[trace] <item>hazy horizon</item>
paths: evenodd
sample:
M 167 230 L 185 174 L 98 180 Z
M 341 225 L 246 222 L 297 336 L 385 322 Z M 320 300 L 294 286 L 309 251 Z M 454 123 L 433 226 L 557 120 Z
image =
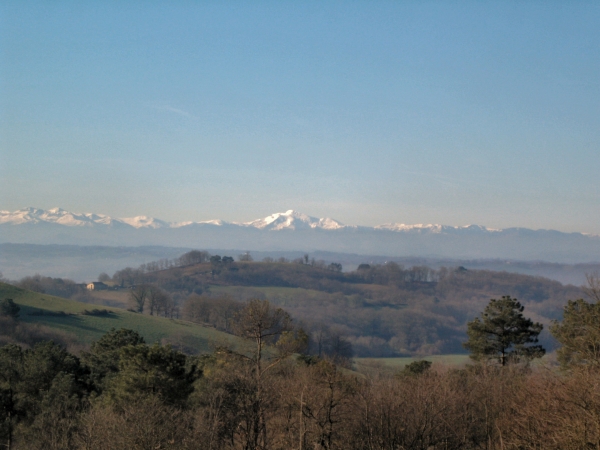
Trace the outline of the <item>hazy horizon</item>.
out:
M 0 210 L 14 211 L 26 207 L 100 213 L 115 217 L 148 216 L 171 222 L 220 219 L 231 222 L 246 222 L 291 209 L 316 217 L 329 217 L 349 225 L 375 226 L 386 223 L 462 225 L 475 224 L 497 229 L 520 227 L 600 234 L 600 184 L 598 180 L 600 138 L 600 4 L 593 2 L 304 2 L 78 2 L 6 1 L 0 5 Z

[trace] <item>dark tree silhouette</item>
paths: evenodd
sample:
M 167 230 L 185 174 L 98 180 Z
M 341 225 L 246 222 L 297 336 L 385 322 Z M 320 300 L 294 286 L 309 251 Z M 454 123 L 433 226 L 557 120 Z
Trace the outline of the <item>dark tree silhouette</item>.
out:
M 471 353 L 471 357 L 476 361 L 495 359 L 497 358 L 503 367 L 510 361 L 516 362 L 522 359 L 527 360 L 543 356 L 546 352 L 541 345 L 528 345 L 538 343 L 538 336 L 543 328 L 542 324 L 533 322 L 522 314 L 524 308 L 517 300 L 505 295 L 500 300 L 492 299 L 481 314 L 481 318 L 477 318 L 467 324 L 468 340 L 463 344 Z

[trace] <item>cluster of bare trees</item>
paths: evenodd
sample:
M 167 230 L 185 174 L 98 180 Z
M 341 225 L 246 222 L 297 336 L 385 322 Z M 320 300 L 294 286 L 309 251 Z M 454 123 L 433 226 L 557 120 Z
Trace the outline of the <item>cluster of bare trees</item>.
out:
M 112 281 L 122 286 L 129 286 L 142 283 L 147 280 L 145 275 L 151 273 L 164 270 L 209 262 L 211 255 L 207 251 L 193 250 L 175 258 L 171 259 L 165 258 L 156 261 L 152 261 L 141 265 L 137 268 L 127 267 L 115 272 L 112 277 Z M 108 275 L 103 273 L 99 277 L 99 281 L 107 281 L 111 279 Z
M 394 262 L 374 265 L 366 264 L 360 264 L 354 275 L 360 279 L 370 283 L 381 284 L 392 284 L 417 283 L 424 283 L 435 282 L 444 277 L 448 274 L 449 269 L 443 267 L 443 270 L 437 271 L 426 266 L 414 266 L 407 268 Z
M 181 310 L 181 317 L 186 320 L 206 326 L 210 326 L 222 331 L 233 333 L 236 318 L 246 305 L 245 301 L 236 301 L 232 297 L 225 295 L 213 297 L 205 295 L 192 294 L 185 301 Z M 302 327 L 307 334 L 307 353 L 322 358 L 327 358 L 343 366 L 351 366 L 351 359 L 354 355 L 352 344 L 341 330 L 316 321 L 311 323 L 302 322 Z
M 103 401 L 88 402 L 72 409 L 62 404 L 51 413 L 55 422 L 39 420 L 28 446 L 22 448 L 110 450 L 117 449 L 152 449 L 163 448 L 208 450 L 221 449 L 240 450 L 297 449 L 418 450 L 485 449 L 489 450 L 520 449 L 581 449 L 600 448 L 600 374 L 582 370 L 565 376 L 544 370 L 529 371 L 521 368 L 502 369 L 481 367 L 459 370 L 431 369 L 420 375 L 384 376 L 343 373 L 337 366 L 326 361 L 309 364 L 287 361 L 258 376 L 253 362 L 222 350 L 203 360 L 204 375 L 195 382 L 194 389 L 183 406 L 170 404 L 156 394 L 141 394 L 119 404 Z
M 174 267 L 179 267 L 208 262 L 211 255 L 207 251 L 193 250 L 186 253 L 177 258 L 171 259 L 163 259 L 143 264 L 138 269 L 144 273 L 167 269 Z
M 78 294 L 84 289 L 81 285 L 70 279 L 56 278 L 49 277 L 36 274 L 36 275 L 24 277 L 17 281 L 10 282 L 18 287 L 36 292 L 45 293 L 50 295 L 54 295 L 67 298 L 76 296 Z
M 151 315 L 161 315 L 172 318 L 178 314 L 178 308 L 170 293 L 155 285 L 147 283 L 143 283 L 131 287 L 128 293 L 130 308 L 134 311 L 140 313 L 146 311 Z
M 191 294 L 186 300 L 182 308 L 182 318 L 199 324 L 211 326 L 219 330 L 232 333 L 232 325 L 236 315 L 243 307 L 242 303 L 227 296 L 212 297 L 204 295 Z

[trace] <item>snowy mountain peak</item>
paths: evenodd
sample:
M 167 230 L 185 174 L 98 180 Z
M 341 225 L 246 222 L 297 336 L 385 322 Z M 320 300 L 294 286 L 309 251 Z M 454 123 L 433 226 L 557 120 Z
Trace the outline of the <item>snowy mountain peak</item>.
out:
M 28 224 L 51 223 L 73 227 L 91 227 L 103 225 L 132 227 L 138 229 L 182 228 L 194 225 L 251 227 L 268 231 L 291 230 L 305 230 L 316 229 L 327 230 L 354 229 L 358 227 L 345 225 L 331 218 L 316 218 L 292 209 L 283 212 L 275 213 L 263 218 L 243 223 L 227 222 L 220 220 L 209 220 L 197 222 L 188 221 L 182 222 L 168 222 L 147 216 L 140 216 L 125 218 L 113 218 L 106 215 L 91 213 L 73 213 L 58 207 L 47 210 L 32 207 L 28 207 L 13 212 L 7 211 L 0 211 L 0 224 L 8 224 L 15 225 Z M 376 231 L 381 231 L 418 234 L 466 234 L 492 233 L 501 231 L 477 225 L 455 226 L 432 224 L 419 224 L 409 225 L 401 223 L 388 223 L 373 227 L 359 227 L 366 229 L 370 228 Z
M 159 228 L 170 227 L 169 223 L 147 216 L 135 216 L 137 217 L 119 219 L 120 221 L 129 225 L 135 228 Z
M 297 251 L 319 250 L 333 252 L 473 259 L 486 258 L 541 260 L 557 262 L 600 261 L 600 236 L 586 236 L 580 233 L 563 233 L 558 231 L 515 228 L 496 230 L 477 225 L 453 226 L 433 224 L 419 224 L 389 223 L 377 226 L 347 226 L 331 218 L 316 218 L 294 210 L 279 212 L 251 222 L 237 223 L 215 220 L 170 223 L 146 216 L 118 218 L 92 213 L 73 213 L 60 208 L 46 210 L 35 208 L 24 208 L 16 211 L 0 211 L 0 243 L 136 246 L 146 245 L 197 248 L 242 248 L 250 250 Z
M 244 223 L 243 225 L 260 229 L 273 230 L 282 230 L 286 229 L 290 230 L 313 229 L 317 228 L 326 229 L 336 229 L 343 228 L 344 225 L 330 218 L 317 218 L 292 210 L 288 210 L 284 213 L 276 213 L 264 218 Z
M 10 223 L 14 224 L 37 223 L 44 222 L 55 223 L 68 226 L 90 226 L 96 223 L 110 223 L 110 218 L 104 215 L 72 213 L 58 207 L 47 210 L 37 209 L 39 208 L 28 207 L 13 212 L 5 211 L 0 211 L 0 223 Z
M 198 222 L 188 222 L 187 224 L 197 223 L 202 224 L 208 224 L 212 225 L 221 226 L 225 224 L 227 224 L 228 223 L 224 221 L 219 219 L 214 219 L 216 220 L 210 220 Z
M 420 232 L 441 233 L 445 227 L 441 225 L 435 224 L 417 224 L 409 225 L 401 223 L 386 223 L 388 224 L 379 225 L 375 227 L 375 229 L 392 231 L 403 232 Z

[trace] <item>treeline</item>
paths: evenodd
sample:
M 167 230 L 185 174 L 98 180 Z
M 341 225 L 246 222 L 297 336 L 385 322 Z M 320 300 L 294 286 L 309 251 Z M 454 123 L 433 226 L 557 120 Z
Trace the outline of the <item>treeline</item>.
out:
M 115 272 L 112 277 L 104 273 L 99 276 L 99 281 L 112 281 L 124 287 L 134 285 L 144 281 L 144 275 L 150 273 L 179 267 L 183 267 L 197 264 L 201 264 L 209 261 L 212 255 L 205 251 L 197 250 L 193 250 L 176 258 L 170 259 L 165 258 L 140 265 L 138 268 L 134 268 L 128 267 Z
M 192 251 L 175 259 L 140 268 L 126 268 L 102 279 L 127 289 L 130 309 L 144 313 L 193 320 L 228 332 L 227 319 L 222 317 L 233 301 L 244 302 L 251 298 L 260 297 L 282 307 L 303 323 L 312 336 L 323 326 L 351 347 L 355 356 L 381 357 L 461 352 L 467 321 L 477 313 L 489 298 L 507 294 L 519 299 L 538 321 L 547 325 L 553 320 L 560 318 L 561 309 L 567 300 L 582 297 L 582 289 L 543 278 L 505 272 L 466 269 L 462 267 L 434 269 L 424 266 L 405 267 L 392 262 L 385 264 L 361 264 L 356 271 L 344 272 L 336 264 L 313 261 L 306 256 L 293 261 L 288 260 L 255 262 L 249 253 L 237 257 L 213 255 L 202 251 Z M 21 287 L 93 303 L 104 302 L 68 280 L 36 276 L 16 282 Z M 223 300 L 206 300 L 201 314 L 188 314 L 192 306 L 185 308 L 189 299 L 193 303 L 196 296 Z M 550 349 L 556 344 L 545 330 L 539 339 Z
M 37 274 L 36 275 L 24 277 L 17 281 L 4 280 L 18 287 L 36 292 L 67 298 L 74 298 L 85 292 L 85 287 L 81 284 L 69 279 L 48 277 Z
M 231 256 L 212 255 L 205 251 L 193 250 L 177 258 L 171 259 L 163 259 L 141 265 L 137 268 L 128 267 L 115 272 L 112 277 L 104 273 L 99 276 L 99 281 L 110 281 L 122 287 L 130 286 L 148 281 L 158 277 L 173 290 L 197 291 L 199 284 L 192 286 L 181 279 L 180 275 L 175 278 L 168 273 L 155 274 L 158 272 L 206 264 L 206 266 L 199 268 L 199 273 L 206 276 L 204 281 L 215 281 L 216 277 L 220 282 L 256 284 L 299 287 L 298 282 L 292 280 L 299 277 L 298 272 L 294 270 L 294 266 L 303 265 L 316 269 L 320 276 L 318 278 L 328 277 L 332 273 L 342 273 L 342 265 L 334 262 L 328 264 L 324 261 L 309 260 L 308 255 L 291 261 L 282 257 L 276 261 L 268 257 L 263 260 L 263 264 L 234 264 L 235 259 Z M 253 262 L 252 255 L 248 252 L 238 256 L 237 261 L 243 263 Z M 274 267 L 281 267 L 286 265 L 282 272 L 286 275 L 270 273 Z M 171 270 L 172 273 L 181 274 L 180 270 Z M 241 270 L 243 274 L 237 274 Z
M 181 318 L 205 326 L 209 326 L 228 333 L 234 333 L 236 316 L 246 307 L 246 302 L 237 301 L 228 296 L 211 297 L 206 295 L 199 295 L 193 294 L 185 301 L 181 313 Z M 347 367 L 351 365 L 351 359 L 354 355 L 353 346 L 343 331 L 314 319 L 312 321 L 299 323 L 306 334 L 307 344 L 306 349 L 307 355 L 312 355 L 319 358 L 324 357 L 334 360 L 339 364 Z
M 416 361 L 395 374 L 372 370 L 361 374 L 345 370 L 326 358 L 305 356 L 307 338 L 286 313 L 265 301 L 253 300 L 236 313 L 231 325 L 234 332 L 248 344 L 239 348 L 216 348 L 213 353 L 197 357 L 186 356 L 168 346 L 148 345 L 140 335 L 130 330 L 111 330 L 78 357 L 53 342 L 40 342 L 31 349 L 12 344 L 0 347 L 0 442 L 8 449 L 86 450 L 149 449 L 246 450 L 306 449 L 329 450 L 428 450 L 581 449 L 600 448 L 598 420 L 600 409 L 600 352 L 600 304 L 580 300 L 571 302 L 564 308 L 565 320 L 552 329 L 563 347 L 560 356 L 563 371 L 532 367 L 517 359 L 502 367 L 496 354 L 462 369 L 435 367 L 424 361 Z M 18 309 L 5 300 L 0 309 L 5 318 L 18 321 Z
M 303 279 L 302 285 L 317 287 L 327 284 L 327 290 L 285 289 L 262 289 L 248 283 L 229 288 L 227 292 L 241 302 L 258 295 L 284 308 L 311 329 L 321 322 L 341 333 L 351 344 L 356 356 L 378 356 L 382 357 L 464 352 L 460 343 L 465 339 L 466 322 L 477 313 L 490 298 L 506 293 L 518 298 L 534 315 L 536 320 L 549 325 L 552 319 L 560 319 L 561 309 L 568 299 L 582 297 L 581 288 L 573 286 L 564 286 L 558 282 L 542 278 L 504 272 L 475 271 L 458 268 L 437 271 L 437 281 L 424 281 L 406 282 L 406 270 L 391 264 L 368 268 L 368 275 L 374 281 L 389 284 L 344 283 L 341 277 L 354 276 L 354 272 L 330 275 L 323 279 L 313 278 L 312 267 L 264 263 L 255 263 L 247 269 L 240 264 L 240 270 L 230 276 L 238 278 L 256 272 L 265 274 L 266 282 L 289 277 L 293 280 Z M 545 330 L 541 337 L 545 346 L 551 349 L 556 345 Z M 272 265 L 272 270 L 264 270 Z

